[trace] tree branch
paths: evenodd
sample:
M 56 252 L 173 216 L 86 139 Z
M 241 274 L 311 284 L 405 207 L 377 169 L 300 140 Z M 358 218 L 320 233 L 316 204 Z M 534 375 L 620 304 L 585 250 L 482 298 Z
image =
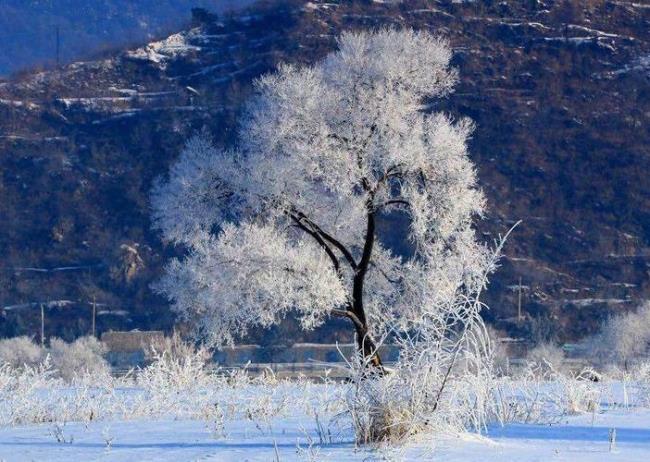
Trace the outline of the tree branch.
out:
M 399 164 L 390 167 L 378 181 L 378 185 L 393 177 L 401 176 L 404 173 L 400 170 L 403 165 Z
M 377 208 L 381 208 L 390 205 L 396 204 L 400 204 L 405 205 L 410 207 L 412 205 L 407 200 L 401 199 L 391 199 L 378 206 Z
M 351 320 L 359 330 L 363 331 L 367 330 L 363 324 L 359 319 L 352 311 L 346 310 L 333 309 L 331 312 L 334 316 L 345 317 Z
M 338 259 L 331 249 L 318 233 L 309 229 L 298 219 L 295 216 L 291 215 L 290 216 L 295 222 L 297 227 L 305 232 L 309 235 L 313 237 L 317 242 L 324 250 L 332 262 L 337 274 L 341 275 L 340 264 Z
M 374 194 L 370 193 L 366 203 L 367 217 L 367 225 L 366 234 L 362 256 L 358 266 L 359 266 L 359 272 L 365 273 L 369 263 L 374 245 L 375 221 L 375 212 L 373 204 L 374 200 Z
M 349 250 L 339 241 L 324 231 L 304 214 L 298 211 L 294 211 L 289 213 L 294 221 L 302 224 L 303 220 L 307 222 L 311 229 L 310 231 L 320 236 L 324 240 L 328 242 L 338 249 L 348 262 L 352 269 L 356 271 L 357 267 L 357 263 Z

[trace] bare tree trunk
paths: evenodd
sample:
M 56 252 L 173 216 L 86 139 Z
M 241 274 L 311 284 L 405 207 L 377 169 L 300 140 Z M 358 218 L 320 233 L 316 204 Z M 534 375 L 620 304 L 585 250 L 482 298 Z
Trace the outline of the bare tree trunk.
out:
M 377 368 L 383 373 L 385 370 L 378 351 L 378 348 L 375 342 L 368 333 L 367 325 L 361 322 L 361 320 L 356 316 L 351 307 L 345 310 L 334 309 L 331 314 L 350 319 L 354 325 L 356 337 L 357 349 L 357 353 L 369 366 Z
M 357 346 L 359 354 L 361 355 L 363 359 L 368 365 L 378 369 L 381 374 L 385 373 L 385 369 L 378 351 L 378 347 L 372 338 L 367 334 L 367 329 L 361 330 L 357 328 L 356 330 Z
M 355 323 L 358 351 L 369 365 L 377 368 L 382 375 L 385 371 L 375 343 L 369 334 L 368 325 L 364 307 L 363 298 L 364 284 L 370 262 L 375 240 L 375 225 L 374 194 L 370 194 L 366 204 L 367 214 L 367 226 L 363 253 L 358 265 L 353 282 L 353 299 L 351 310 L 359 322 Z
M 340 269 L 340 263 L 331 245 L 336 249 L 340 251 L 345 259 L 350 265 L 354 272 L 352 294 L 352 300 L 345 310 L 333 309 L 332 314 L 348 318 L 353 322 L 356 334 L 358 352 L 368 365 L 378 369 L 381 374 L 385 372 L 381 359 L 378 353 L 376 344 L 369 334 L 368 324 L 365 312 L 363 299 L 365 278 L 367 274 L 374 246 L 376 226 L 374 199 L 375 193 L 369 187 L 367 180 L 362 179 L 362 186 L 369 193 L 365 204 L 367 219 L 366 231 L 362 255 L 358 264 L 350 252 L 339 242 L 334 238 L 326 233 L 317 225 L 302 213 L 296 210 L 289 212 L 290 217 L 298 228 L 302 230 L 314 238 L 327 254 L 340 278 L 344 278 Z

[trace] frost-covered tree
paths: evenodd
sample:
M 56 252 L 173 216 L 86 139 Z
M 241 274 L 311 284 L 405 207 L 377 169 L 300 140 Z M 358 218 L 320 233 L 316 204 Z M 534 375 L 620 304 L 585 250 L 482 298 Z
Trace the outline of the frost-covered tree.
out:
M 359 349 L 376 364 L 380 364 L 373 339 L 393 328 L 405 329 L 426 315 L 445 312 L 445 320 L 453 324 L 459 293 L 476 293 L 484 283 L 485 267 L 493 264 L 493 254 L 476 241 L 471 221 L 483 212 L 485 199 L 477 186 L 475 170 L 468 157 L 467 142 L 474 125 L 467 119 L 455 121 L 445 114 L 430 111 L 432 99 L 448 96 L 457 80 L 457 72 L 449 66 L 451 51 L 446 41 L 425 32 L 385 30 L 376 32 L 346 33 L 339 39 L 339 49 L 311 67 L 281 66 L 276 73 L 257 80 L 257 92 L 242 117 L 237 145 L 229 150 L 216 149 L 203 136 L 190 139 L 167 179 L 155 186 L 152 196 L 154 223 L 167 241 L 187 246 L 187 256 L 171 261 L 157 289 L 168 297 L 178 313 L 195 321 L 199 333 L 212 344 L 226 343 L 253 326 L 270 326 L 289 313 L 296 314 L 304 328 L 313 328 L 331 316 L 345 316 L 356 333 Z M 402 241 L 409 250 L 398 254 L 377 231 L 378 219 L 389 214 L 401 215 L 408 227 L 391 230 L 391 242 Z
M 600 361 L 620 363 L 627 371 L 631 363 L 647 355 L 650 348 L 650 301 L 646 301 L 637 308 L 637 310 L 613 316 L 604 323 L 599 333 L 589 338 L 585 342 L 591 354 Z

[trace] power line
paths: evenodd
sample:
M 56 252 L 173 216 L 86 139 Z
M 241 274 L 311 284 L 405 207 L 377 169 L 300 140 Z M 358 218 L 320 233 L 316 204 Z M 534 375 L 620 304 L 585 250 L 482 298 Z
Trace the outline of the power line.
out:
M 0 267 L 0 270 L 18 272 L 50 273 L 59 272 L 73 271 L 86 270 L 88 269 L 105 267 L 106 265 L 102 263 L 91 265 L 86 265 L 66 266 L 49 268 L 27 267 Z

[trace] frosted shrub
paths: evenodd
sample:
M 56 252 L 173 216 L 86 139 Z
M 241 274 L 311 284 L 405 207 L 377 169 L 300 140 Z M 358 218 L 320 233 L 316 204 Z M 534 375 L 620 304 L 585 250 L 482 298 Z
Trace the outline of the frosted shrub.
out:
M 533 422 L 540 423 L 545 421 L 545 415 L 546 392 L 544 388 L 545 383 L 538 371 L 533 367 L 527 364 L 524 368 L 520 369 L 517 377 L 505 376 L 499 378 L 494 382 L 492 401 L 490 410 L 492 419 L 502 425 L 513 422 L 529 423 Z
M 347 395 L 348 410 L 358 442 L 362 444 L 385 441 L 398 444 L 413 436 L 424 432 L 429 433 L 459 432 L 469 429 L 480 430 L 486 426 L 486 406 L 489 400 L 489 387 L 490 373 L 485 367 L 484 358 L 476 358 L 473 352 L 442 348 L 426 339 L 417 341 L 406 354 L 387 374 L 370 373 L 365 365 L 356 365 L 357 375 Z
M 0 424 L 5 425 L 75 421 L 88 422 L 114 415 L 121 409 L 121 399 L 113 393 L 112 380 L 102 380 L 101 384 L 96 382 L 93 386 L 85 385 L 78 385 L 71 387 L 58 377 L 48 355 L 43 362 L 36 366 L 26 366 L 15 369 L 5 365 L 0 368 Z
M 391 374 L 382 376 L 374 372 L 368 372 L 366 364 L 354 364 L 357 373 L 353 383 L 346 396 L 347 413 L 350 417 L 357 442 L 363 444 L 399 439 L 409 436 L 417 430 L 411 426 L 405 426 L 412 420 L 407 413 L 408 404 L 403 401 L 401 407 L 396 405 L 403 396 L 395 395 L 394 391 L 400 388 L 395 386 L 397 379 Z M 400 407 L 405 412 L 400 411 Z
M 99 382 L 101 378 L 110 375 L 110 369 L 104 357 L 105 347 L 93 337 L 83 337 L 69 344 L 58 338 L 52 338 L 50 342 L 50 348 L 46 350 L 35 344 L 30 338 L 24 336 L 8 339 L 0 340 L 0 364 L 7 364 L 13 368 L 17 368 L 26 366 L 35 367 L 45 362 L 47 356 L 49 355 L 48 363 L 52 371 L 68 382 L 79 379 L 85 376 L 92 376 L 95 383 Z
M 205 412 L 200 409 L 208 396 L 207 391 L 214 387 L 214 377 L 207 368 L 207 361 L 210 356 L 207 349 L 184 343 L 178 335 L 174 335 L 171 339 L 166 339 L 162 344 L 151 345 L 148 354 L 153 363 L 136 373 L 136 385 L 145 391 L 140 404 L 145 408 L 140 412 L 166 413 L 185 412 L 193 406 L 197 407 L 197 412 Z
M 647 355 L 650 345 L 650 302 L 644 302 L 636 311 L 614 316 L 603 325 L 600 333 L 586 341 L 599 364 L 614 362 L 627 371 L 636 362 Z
M 631 401 L 640 406 L 646 407 L 650 407 L 650 359 L 636 363 L 632 370 L 620 374 L 620 380 L 623 390 L 623 404 L 626 408 Z
M 209 381 L 210 377 L 206 367 L 211 354 L 205 347 L 197 347 L 182 340 L 180 336 L 176 335 L 170 338 L 165 338 L 161 343 L 153 344 L 148 348 L 147 357 L 153 362 L 138 373 L 138 383 L 147 387 L 158 386 L 167 388 L 184 389 L 196 386 L 203 386 Z
M 44 351 L 25 338 L 6 340 L 5 345 L 19 345 L 18 355 L 23 357 L 23 365 L 15 364 L 13 368 L 7 363 L 0 372 L 0 399 L 2 406 L 0 417 L 5 424 L 17 424 L 73 420 L 86 421 L 94 420 L 111 409 L 112 380 L 108 366 L 102 356 L 103 346 L 93 338 L 82 338 L 71 344 L 66 343 L 59 339 L 52 339 L 49 352 Z M 32 364 L 27 364 L 25 351 L 32 356 Z M 64 390 L 67 385 L 72 387 Z
M 51 339 L 50 344 L 50 353 L 54 367 L 62 378 L 68 382 L 88 376 L 93 377 L 96 383 L 110 375 L 110 368 L 103 356 L 105 353 L 105 346 L 94 337 L 89 336 L 82 337 L 71 343 L 67 343 L 60 339 L 56 338 Z
M 506 346 L 500 340 L 500 332 L 499 332 L 491 326 L 487 326 L 487 332 L 492 352 L 492 360 L 495 374 L 502 376 L 508 375 L 511 369 L 509 352 Z
M 265 433 L 271 430 L 274 418 L 298 413 L 312 417 L 318 422 L 320 417 L 339 412 L 340 408 L 333 406 L 340 391 L 336 386 L 329 390 L 329 382 L 316 385 L 305 380 L 281 381 L 271 375 L 251 378 L 245 369 L 229 373 L 221 371 L 213 372 L 205 361 L 210 357 L 205 349 L 182 343 L 177 336 L 151 349 L 152 364 L 126 378 L 115 378 L 98 374 L 68 374 L 66 383 L 54 366 L 49 354 L 38 366 L 13 367 L 8 364 L 0 366 L 0 425 L 28 424 L 50 422 L 55 430 L 69 422 L 91 422 L 99 420 L 159 419 L 165 418 L 202 420 L 215 436 L 224 437 L 226 423 L 233 419 L 247 419 Z M 72 346 L 56 340 L 52 347 L 57 353 L 68 352 Z M 86 351 L 97 346 L 81 348 L 78 343 L 76 348 Z M 89 370 L 79 360 L 80 367 Z
M 55 373 L 48 355 L 42 363 L 35 366 L 28 365 L 15 369 L 7 364 L 0 366 L 0 422 L 4 425 L 9 425 L 46 422 L 52 420 L 52 411 L 48 401 L 41 394 L 42 390 L 62 385 L 59 381 L 54 378 Z
M 520 369 L 517 377 L 505 376 L 497 378 L 492 384 L 488 406 L 489 419 L 502 425 L 514 422 L 528 424 L 533 423 L 542 424 L 557 423 L 562 416 L 599 411 L 605 385 L 593 381 L 594 371 L 586 370 L 578 374 L 570 373 L 565 374 L 556 372 L 538 364 L 530 363 Z
M 543 374 L 549 374 L 563 369 L 563 362 L 565 357 L 564 352 L 561 348 L 553 343 L 547 342 L 538 345 L 529 352 L 526 358 L 527 362 L 537 366 L 536 371 Z
M 600 408 L 601 399 L 603 391 L 600 383 L 593 380 L 596 375 L 593 371 L 588 369 L 576 374 L 572 373 L 564 374 L 554 374 L 553 379 L 554 383 L 559 389 L 559 394 L 557 397 L 557 404 L 562 414 L 574 415 L 591 412 L 597 412 Z
M 12 338 L 0 340 L 0 365 L 8 365 L 12 367 L 34 366 L 42 362 L 45 358 L 45 352 L 40 346 L 34 343 L 32 339 L 26 336 L 21 336 Z
M 638 366 L 635 376 L 636 376 L 638 381 L 640 394 L 640 404 L 646 407 L 650 407 L 650 361 L 645 361 Z
M 480 314 L 482 306 L 478 298 L 488 275 L 495 264 L 504 241 L 502 240 L 488 261 L 481 276 L 455 293 L 454 298 L 441 301 L 415 322 L 395 327 L 392 333 L 400 348 L 400 357 L 393 369 L 385 371 L 369 369 L 369 363 L 360 359 L 351 363 L 354 378 L 346 399 L 347 407 L 358 442 L 363 444 L 382 441 L 399 442 L 419 433 L 459 432 L 468 429 L 480 431 L 487 427 L 492 398 L 491 391 L 493 379 L 493 354 L 489 336 Z

